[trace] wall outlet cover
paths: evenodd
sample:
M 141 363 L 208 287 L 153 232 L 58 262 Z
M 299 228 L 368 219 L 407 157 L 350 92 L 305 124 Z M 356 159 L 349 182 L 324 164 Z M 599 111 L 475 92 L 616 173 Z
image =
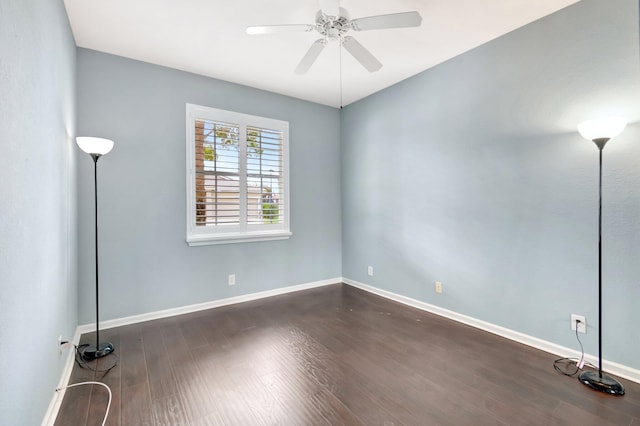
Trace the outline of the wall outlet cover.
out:
M 576 326 L 577 320 L 579 320 L 578 327 L 578 332 L 586 334 L 586 317 L 581 315 L 573 314 L 571 314 L 570 324 L 571 328 L 572 331 L 576 331 Z

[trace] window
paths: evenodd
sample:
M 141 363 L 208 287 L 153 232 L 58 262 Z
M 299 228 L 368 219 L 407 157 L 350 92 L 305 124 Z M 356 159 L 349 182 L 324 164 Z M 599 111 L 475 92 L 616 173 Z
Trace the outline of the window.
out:
M 187 242 L 191 245 L 218 244 L 223 243 L 285 239 L 291 236 L 289 228 L 288 133 L 288 122 L 187 104 Z

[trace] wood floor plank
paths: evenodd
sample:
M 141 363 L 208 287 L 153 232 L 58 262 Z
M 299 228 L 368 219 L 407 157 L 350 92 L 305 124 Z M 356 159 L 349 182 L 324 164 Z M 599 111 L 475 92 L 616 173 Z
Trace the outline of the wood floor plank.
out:
M 122 399 L 121 420 L 123 425 L 129 425 L 150 426 L 154 425 L 154 419 L 151 400 L 149 387 L 147 383 L 140 383 L 135 385 L 127 386 L 122 386 Z
M 351 368 L 342 362 L 341 355 L 345 353 L 345 349 L 340 344 L 338 351 L 333 351 L 321 343 L 323 333 L 314 333 L 314 337 L 321 337 L 313 343 L 307 341 L 306 343 L 314 357 L 302 362 L 303 371 L 327 389 L 347 407 L 365 424 L 398 424 L 402 423 L 389 411 L 384 409 L 381 404 L 377 403 L 377 393 L 374 389 L 378 387 L 369 379 L 370 373 Z M 296 351 L 305 345 L 290 339 L 298 333 L 289 329 L 289 348 Z M 306 332 L 302 330 L 300 336 L 310 333 L 307 327 Z M 299 338 L 307 340 L 304 336 Z
M 564 377 L 553 370 L 555 356 L 442 317 L 399 304 L 346 285 L 334 285 L 107 330 L 100 335 L 117 342 L 114 356 L 120 363 L 104 377 L 74 366 L 70 383 L 97 378 L 112 387 L 114 396 L 109 425 L 305 425 L 310 424 L 427 425 L 640 425 L 640 384 L 622 380 L 628 393 L 622 397 L 613 397 L 590 390 L 573 377 Z M 55 425 L 96 425 L 101 421 L 106 397 L 99 389 L 84 387 L 67 390 Z M 85 334 L 80 341 L 91 342 L 95 334 Z M 97 364 L 108 362 L 108 356 Z
M 189 424 L 182 401 L 178 395 L 165 396 L 167 397 L 157 398 L 152 400 L 152 408 L 154 424 L 157 426 L 172 426 L 187 425 Z
M 203 321 L 202 317 L 197 317 L 185 321 L 179 325 L 183 337 L 191 349 L 192 348 L 196 348 L 208 344 L 207 336 L 204 332 Z
M 145 360 L 150 386 L 152 400 L 165 398 L 178 395 L 178 390 L 175 377 L 171 367 L 171 362 L 165 345 L 161 328 L 147 326 L 142 328 L 142 335 Z
M 216 412 L 200 418 L 194 421 L 190 421 L 188 425 L 195 426 L 226 426 L 224 422 Z
M 227 375 L 230 385 L 234 390 L 237 395 L 243 396 L 247 405 L 251 410 L 256 419 L 258 424 L 273 425 L 283 425 L 288 423 L 290 411 L 286 405 L 281 403 L 270 391 L 251 366 L 246 364 L 237 364 L 226 369 Z
M 218 363 L 213 352 L 208 350 L 208 347 L 202 347 L 192 349 L 192 356 L 197 366 L 201 373 L 205 383 L 209 384 L 208 391 L 212 401 L 211 405 L 225 424 L 258 424 L 258 418 L 248 402 L 255 396 L 246 394 L 233 383 L 228 374 L 224 366 Z
M 141 325 L 134 324 L 130 326 L 122 328 L 120 339 L 120 346 L 119 350 L 120 364 L 122 379 L 122 387 L 132 387 L 147 382 L 147 370 L 144 350 L 141 333 Z
M 171 347 L 173 349 L 168 352 L 168 357 L 171 362 L 171 369 L 175 377 L 180 396 L 184 407 L 187 418 L 190 422 L 194 422 L 199 419 L 208 416 L 214 409 L 214 401 L 211 396 L 207 383 L 204 380 L 190 352 L 186 341 L 183 336 L 179 326 L 174 325 L 163 328 L 163 339 L 167 348 Z
M 554 412 L 554 414 L 569 424 L 589 426 L 626 425 L 630 424 L 632 419 L 622 420 L 618 419 L 608 419 L 585 411 L 571 404 L 561 401 Z

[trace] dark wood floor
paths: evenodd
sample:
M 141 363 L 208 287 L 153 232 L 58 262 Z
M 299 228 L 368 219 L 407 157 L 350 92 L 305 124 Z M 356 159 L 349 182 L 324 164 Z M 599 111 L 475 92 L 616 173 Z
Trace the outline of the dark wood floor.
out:
M 421 425 L 607 425 L 640 425 L 640 385 L 622 379 L 628 394 L 616 398 L 590 390 L 575 379 L 557 374 L 553 367 L 554 356 L 419 310 L 407 307 L 345 285 L 334 285 L 277 297 L 102 331 L 102 336 L 115 344 L 119 364 L 101 380 L 112 388 L 114 398 L 107 425 L 306 425 L 310 424 Z M 107 391 L 100 387 L 85 386 L 68 389 L 55 425 L 100 425 L 107 400 Z M 95 379 L 94 373 L 75 367 L 70 383 Z M 99 363 L 110 364 L 116 359 L 110 355 Z M 83 335 L 82 342 L 89 342 L 92 335 Z

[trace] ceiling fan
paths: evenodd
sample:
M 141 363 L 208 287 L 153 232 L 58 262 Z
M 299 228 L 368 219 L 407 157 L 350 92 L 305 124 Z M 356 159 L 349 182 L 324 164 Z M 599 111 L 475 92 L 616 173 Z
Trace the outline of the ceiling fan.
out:
M 416 11 L 382 15 L 359 18 L 351 20 L 347 11 L 339 6 L 339 0 L 319 0 L 320 9 L 316 14 L 315 24 L 296 24 L 257 26 L 251 26 L 246 29 L 247 34 L 254 35 L 273 34 L 291 32 L 306 32 L 317 31 L 322 37 L 314 42 L 295 69 L 295 74 L 305 74 L 316 60 L 329 41 L 339 40 L 346 50 L 365 68 L 370 72 L 378 71 L 382 67 L 382 63 L 354 38 L 345 34 L 351 30 L 356 31 L 364 31 L 381 29 L 415 27 L 420 26 L 423 17 Z

